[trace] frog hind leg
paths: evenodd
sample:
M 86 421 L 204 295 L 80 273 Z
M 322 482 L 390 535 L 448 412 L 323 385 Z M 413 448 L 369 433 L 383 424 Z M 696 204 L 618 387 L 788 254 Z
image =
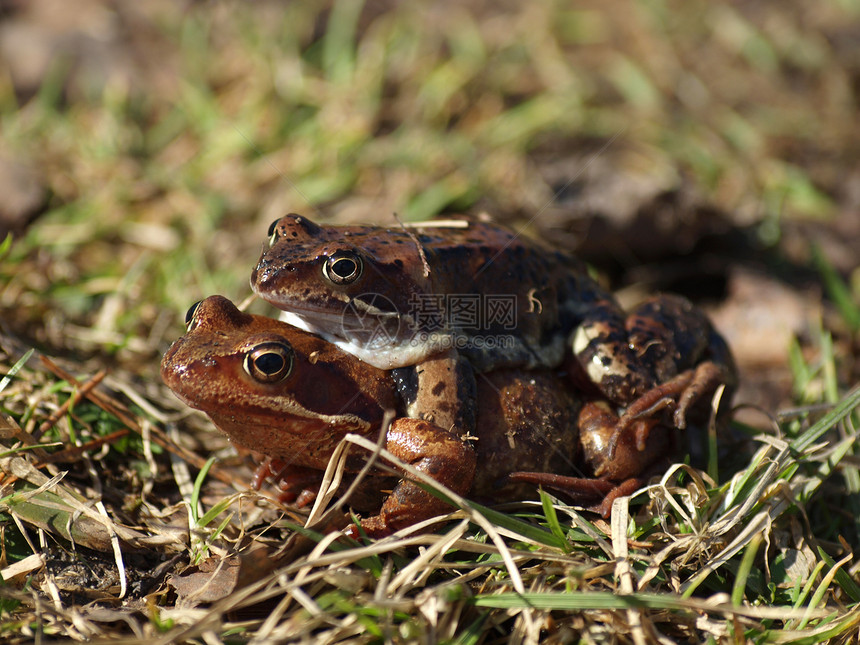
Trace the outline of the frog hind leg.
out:
M 666 382 L 654 387 L 630 404 L 619 419 L 616 429 L 616 437 L 623 433 L 635 420 L 655 415 L 662 408 L 674 408 L 673 419 L 675 427 L 684 430 L 687 425 L 687 417 L 692 407 L 707 395 L 715 391 L 719 385 L 727 383 L 727 376 L 724 368 L 709 360 L 681 373 Z M 647 439 L 647 433 L 636 441 L 641 447 Z
M 412 418 L 399 418 L 392 423 L 387 435 L 386 448 L 393 455 L 461 495 L 467 494 L 472 484 L 477 460 L 475 450 L 455 435 L 425 420 Z M 378 514 L 361 520 L 361 529 L 370 537 L 377 538 L 386 536 L 395 531 L 442 513 L 451 506 L 432 495 L 412 480 L 403 477 L 384 501 Z M 356 527 L 351 527 L 347 534 L 357 537 Z
M 574 504 L 582 505 L 587 510 L 597 513 L 605 518 L 609 517 L 614 500 L 625 495 L 630 495 L 645 484 L 645 478 L 630 478 L 620 483 L 616 483 L 600 478 L 584 478 L 563 476 L 546 473 L 516 472 L 511 474 L 510 480 L 532 483 L 554 492 Z
M 611 514 L 613 502 L 618 498 L 631 495 L 646 484 L 647 478 L 635 477 L 626 480 L 616 485 L 603 499 L 600 503 L 588 508 L 599 515 L 604 518 L 608 518 Z
M 523 471 L 511 472 L 507 477 L 507 481 L 530 483 L 560 494 L 574 504 L 586 504 L 601 500 L 617 486 L 608 480 L 596 477 L 578 477 L 561 475 L 552 473 Z
M 716 332 L 705 314 L 682 296 L 661 294 L 645 300 L 627 315 L 610 299 L 598 301 L 573 336 L 574 355 L 593 386 L 605 397 L 614 403 L 628 407 L 616 426 L 609 453 L 611 459 L 618 442 L 635 420 L 646 418 L 671 420 L 676 428 L 685 429 L 691 414 L 697 422 L 708 410 L 700 404 L 722 384 L 726 385 L 730 394 L 736 382 L 736 371 L 731 354 L 723 338 Z M 637 444 L 641 451 L 647 442 L 650 429 L 646 424 L 637 427 Z M 657 414 L 667 409 L 672 416 Z
M 602 478 L 587 478 L 563 476 L 549 473 L 529 472 L 516 472 L 509 475 L 509 480 L 530 483 L 541 486 L 560 495 L 572 503 L 584 506 L 587 510 L 597 513 L 605 518 L 609 517 L 614 500 L 620 497 L 630 495 L 647 483 L 648 477 L 631 477 L 618 483 Z
M 725 385 L 728 393 L 723 395 L 723 400 L 729 400 L 734 387 L 734 374 L 721 363 L 710 361 L 706 361 L 653 388 L 631 403 L 619 419 L 609 443 L 609 453 L 610 459 L 614 454 L 618 443 L 627 431 L 632 431 L 636 438 L 636 444 L 639 450 L 644 450 L 652 424 L 638 423 L 649 418 L 657 421 L 656 414 L 663 409 L 673 409 L 672 420 L 673 426 L 683 431 L 688 425 L 688 418 L 693 410 L 696 423 L 703 423 L 701 402 L 707 397 L 713 395 L 720 385 Z
M 509 474 L 509 479 L 539 485 L 606 517 L 610 514 L 613 501 L 620 496 L 629 495 L 646 483 L 648 478 L 669 462 L 675 447 L 673 431 L 651 419 L 635 420 L 610 453 L 610 442 L 618 422 L 618 417 L 606 401 L 592 401 L 584 404 L 577 421 L 582 449 L 583 468 L 593 473 L 593 477 L 574 477 L 550 473 L 528 472 L 517 472 Z M 645 433 L 648 438 L 641 450 L 637 445 L 637 436 Z

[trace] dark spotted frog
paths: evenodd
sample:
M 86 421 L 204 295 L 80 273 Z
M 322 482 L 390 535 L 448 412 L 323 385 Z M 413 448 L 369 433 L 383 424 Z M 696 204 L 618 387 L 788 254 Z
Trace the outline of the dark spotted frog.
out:
M 418 388 L 410 414 L 429 418 L 444 426 L 463 423 L 463 388 L 458 389 L 452 375 L 470 371 L 458 363 L 464 357 L 477 372 L 506 367 L 556 367 L 564 361 L 572 377 L 584 393 L 599 395 L 625 410 L 611 440 L 612 450 L 634 419 L 651 416 L 684 429 L 691 408 L 697 420 L 707 415 L 710 395 L 723 383 L 730 393 L 736 379 L 734 364 L 726 344 L 703 313 L 680 296 L 661 295 L 650 299 L 627 314 L 608 291 L 599 286 L 579 260 L 489 221 L 462 219 L 428 223 L 414 227 L 322 226 L 293 213 L 274 222 L 269 231 L 269 242 L 251 276 L 252 287 L 262 298 L 286 312 L 285 319 L 324 338 L 381 369 L 417 366 Z M 441 388 L 435 395 L 422 379 Z M 439 415 L 441 401 L 451 413 Z M 637 442 L 643 446 L 647 437 L 640 433 Z

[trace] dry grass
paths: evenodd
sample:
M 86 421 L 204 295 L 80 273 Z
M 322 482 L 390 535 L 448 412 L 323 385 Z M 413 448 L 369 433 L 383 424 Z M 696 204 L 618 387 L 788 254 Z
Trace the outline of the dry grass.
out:
M 247 488 L 251 470 L 201 416 L 187 412 L 160 384 L 156 366 L 189 304 L 215 292 L 241 301 L 268 222 L 293 210 L 336 221 L 419 219 L 444 211 L 486 209 L 506 221 L 577 231 L 576 208 L 561 198 L 572 187 L 585 191 L 587 210 L 629 215 L 658 194 L 688 190 L 773 249 L 800 218 L 834 226 L 857 212 L 856 67 L 849 42 L 860 30 L 856 2 L 790 3 L 584 3 L 572 8 L 545 1 L 500 7 L 457 3 L 376 5 L 257 2 L 252 11 L 240 3 L 102 2 L 80 2 L 68 34 L 50 42 L 62 51 L 30 87 L 22 81 L 9 48 L 0 48 L 0 128 L 5 152 L 35 175 L 45 211 L 6 241 L 0 255 L 0 373 L 0 469 L 4 473 L 0 522 L 0 633 L 10 643 L 60 639 L 165 642 L 538 642 L 851 642 L 859 631 L 860 475 L 856 453 L 858 293 L 856 268 L 803 245 L 793 259 L 815 266 L 831 302 L 825 318 L 787 351 L 798 409 L 760 411 L 733 424 L 743 446 L 703 471 L 679 465 L 632 500 L 617 503 L 608 523 L 550 498 L 488 510 L 453 496 L 452 515 L 377 542 L 358 545 L 300 529 L 307 517 Z M 51 24 L 46 15 L 64 5 L 41 0 L 0 23 L 3 28 Z
M 730 640 L 740 636 L 779 641 L 843 639 L 857 632 L 859 589 L 850 545 L 815 535 L 806 505 L 837 469 L 849 475 L 860 390 L 855 391 L 793 439 L 760 434 L 750 464 L 719 486 L 702 472 L 679 464 L 637 497 L 646 502 L 630 509 L 626 498 L 617 501 L 608 523 L 551 499 L 491 510 L 442 491 L 459 510 L 374 543 L 348 545 L 338 535 L 299 531 L 305 518 L 285 514 L 263 495 L 249 493 L 237 471 L 202 463 L 208 436 L 178 436 L 172 422 L 146 404 L 138 388 L 112 381 L 109 388 L 56 380 L 60 369 L 31 356 L 2 391 L 13 415 L 4 415 L 5 546 L 4 630 L 8 638 L 28 639 L 38 632 L 47 637 L 153 639 L 173 642 L 264 639 L 325 642 L 348 640 L 497 641 L 567 640 L 578 635 L 614 641 L 656 642 L 657 638 Z M 43 417 L 57 424 L 40 433 Z M 195 480 L 189 465 L 202 469 Z

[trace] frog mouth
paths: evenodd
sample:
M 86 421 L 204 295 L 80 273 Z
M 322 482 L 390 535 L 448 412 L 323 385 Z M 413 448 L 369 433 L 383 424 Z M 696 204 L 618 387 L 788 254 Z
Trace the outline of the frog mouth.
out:
M 308 332 L 343 339 L 360 340 L 361 335 L 376 336 L 375 342 L 380 345 L 393 344 L 411 339 L 412 320 L 411 316 L 401 313 L 390 299 L 380 294 L 368 293 L 347 299 L 339 312 L 333 312 L 331 307 L 318 307 L 305 303 L 293 304 L 280 315 L 281 320 Z
M 353 299 L 341 314 L 334 314 L 307 307 L 299 308 L 293 307 L 291 311 L 283 311 L 280 316 L 281 321 L 318 336 L 377 368 L 387 370 L 419 363 L 438 351 L 437 343 L 427 341 L 424 335 L 415 334 L 412 318 L 384 305 L 380 307 L 367 300 Z

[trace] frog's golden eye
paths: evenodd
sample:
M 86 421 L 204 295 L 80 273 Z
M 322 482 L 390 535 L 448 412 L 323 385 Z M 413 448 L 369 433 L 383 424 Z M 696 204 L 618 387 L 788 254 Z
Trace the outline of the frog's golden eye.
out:
M 285 379 L 291 372 L 293 364 L 293 352 L 291 347 L 285 343 L 273 342 L 267 342 L 257 346 L 246 354 L 243 366 L 246 372 L 257 381 L 265 383 L 271 383 Z
M 196 328 L 196 323 L 195 319 L 196 313 L 202 301 L 198 301 L 191 306 L 187 311 L 185 317 L 185 321 L 186 331 L 188 332 L 192 331 L 195 326 Z
M 338 251 L 326 259 L 322 269 L 323 275 L 330 283 L 337 285 L 346 285 L 354 282 L 362 275 L 363 265 L 361 259 L 356 253 L 349 251 Z

